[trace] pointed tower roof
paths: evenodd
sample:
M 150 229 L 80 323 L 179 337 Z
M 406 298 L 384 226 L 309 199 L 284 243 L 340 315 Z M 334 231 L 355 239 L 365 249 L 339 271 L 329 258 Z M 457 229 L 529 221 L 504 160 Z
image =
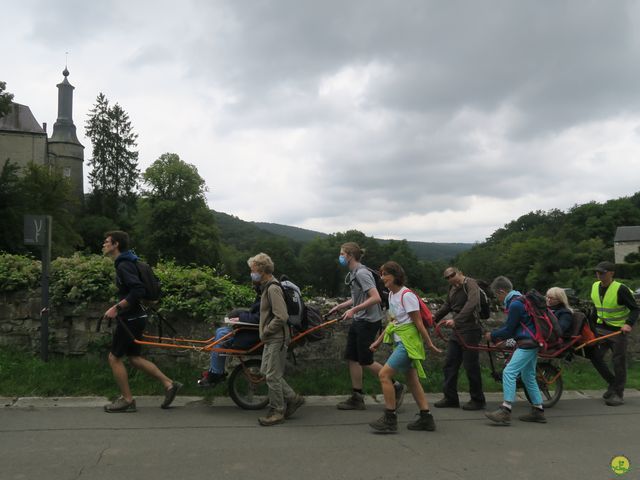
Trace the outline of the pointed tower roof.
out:
M 64 77 L 62 82 L 57 85 L 58 91 L 58 117 L 54 125 L 50 142 L 59 142 L 72 143 L 80 145 L 76 133 L 76 128 L 73 122 L 72 116 L 73 106 L 73 92 L 74 88 L 68 81 L 69 72 L 66 66 L 62 73 Z

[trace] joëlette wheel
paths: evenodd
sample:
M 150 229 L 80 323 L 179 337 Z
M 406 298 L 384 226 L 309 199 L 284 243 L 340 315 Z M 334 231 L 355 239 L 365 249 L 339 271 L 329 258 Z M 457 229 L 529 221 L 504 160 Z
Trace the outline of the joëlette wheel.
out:
M 233 401 L 240 407 L 247 410 L 259 410 L 265 408 L 268 403 L 268 389 L 264 377 L 260 372 L 261 360 L 257 359 L 251 359 L 237 365 L 229 376 L 228 383 L 229 394 Z

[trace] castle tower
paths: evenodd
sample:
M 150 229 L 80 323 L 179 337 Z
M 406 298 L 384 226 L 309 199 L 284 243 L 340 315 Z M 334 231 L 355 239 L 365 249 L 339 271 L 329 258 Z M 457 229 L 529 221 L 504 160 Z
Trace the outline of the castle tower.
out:
M 69 177 L 79 197 L 83 200 L 83 176 L 84 148 L 78 140 L 76 133 L 76 127 L 73 122 L 72 116 L 73 106 L 73 92 L 74 88 L 67 79 L 69 72 L 65 66 L 63 73 L 64 79 L 58 86 L 58 116 L 53 128 L 52 136 L 48 140 L 48 149 L 49 163 L 57 168 L 59 168 L 65 177 Z

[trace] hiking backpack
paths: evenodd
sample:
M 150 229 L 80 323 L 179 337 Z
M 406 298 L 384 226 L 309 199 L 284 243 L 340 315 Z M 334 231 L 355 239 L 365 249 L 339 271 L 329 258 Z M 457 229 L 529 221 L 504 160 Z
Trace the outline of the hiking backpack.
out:
M 365 268 L 372 274 L 376 288 L 381 299 L 381 303 L 380 305 L 383 310 L 389 309 L 389 290 L 385 287 L 384 282 L 382 278 L 378 272 L 370 268 L 365 265 L 360 265 Z M 358 280 L 356 275 L 354 279 L 358 284 L 361 290 L 362 286 Z
M 161 283 L 160 281 L 153 271 L 152 267 L 148 263 L 138 260 L 134 262 L 136 266 L 140 279 L 145 289 L 145 296 L 141 299 L 151 302 L 155 302 L 160 300 L 162 292 L 161 291 Z
M 279 284 L 283 292 L 284 299 L 287 307 L 288 319 L 288 324 L 294 327 L 298 328 L 302 327 L 305 307 L 303 302 L 300 288 L 283 275 L 280 280 Z
M 486 320 L 490 318 L 491 314 L 491 307 L 489 299 L 487 294 L 478 284 L 479 296 L 479 307 L 478 311 L 480 320 Z M 466 283 L 463 283 L 463 288 L 464 292 L 468 295 L 466 287 Z
M 318 308 L 309 305 L 305 305 L 303 315 L 303 320 L 299 331 L 306 331 L 323 323 L 323 318 Z M 320 328 L 306 334 L 302 338 L 304 341 L 312 343 L 321 340 L 325 337 L 325 329 Z
M 432 313 L 428 307 L 422 299 L 416 293 L 409 289 L 403 291 L 401 298 L 401 303 L 403 302 L 403 298 L 405 294 L 409 292 L 414 293 L 418 300 L 419 306 L 419 312 L 422 320 L 424 324 L 427 329 L 432 328 L 436 325 L 435 324 Z
M 531 334 L 534 341 L 536 341 L 542 350 L 548 350 L 558 346 L 562 343 L 562 331 L 556 318 L 552 311 L 547 307 L 545 296 L 535 290 L 531 290 L 521 297 L 517 297 L 524 304 L 525 310 L 532 320 L 535 327 L 535 332 L 532 332 L 522 321 L 521 324 L 525 330 Z

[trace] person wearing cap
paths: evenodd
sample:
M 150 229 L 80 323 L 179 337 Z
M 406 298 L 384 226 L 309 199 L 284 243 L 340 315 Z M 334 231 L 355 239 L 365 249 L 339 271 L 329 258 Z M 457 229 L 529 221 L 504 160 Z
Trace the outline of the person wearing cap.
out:
M 627 336 L 631 331 L 640 314 L 640 310 L 630 289 L 622 283 L 614 280 L 615 264 L 604 260 L 595 267 L 595 273 L 598 280 L 593 284 L 591 292 L 591 299 L 595 307 L 591 319 L 596 321 L 596 336 L 604 336 L 618 331 L 623 334 L 613 336 L 601 341 L 585 352 L 598 372 L 609 385 L 603 396 L 607 406 L 621 406 L 624 402 L 623 398 L 627 372 L 626 358 Z M 612 352 L 613 374 L 604 360 L 604 355 L 609 348 Z
M 453 328 L 455 332 L 448 341 L 446 360 L 443 369 L 444 376 L 443 389 L 443 398 L 433 404 L 438 408 L 456 408 L 460 407 L 458 392 L 458 377 L 460 366 L 464 366 L 469 384 L 470 400 L 461 406 L 465 410 L 480 410 L 486 408 L 486 400 L 483 391 L 478 349 L 468 349 L 463 347 L 461 340 L 468 346 L 477 347 L 481 339 L 482 331 L 479 321 L 480 295 L 478 283 L 472 278 L 466 276 L 457 268 L 450 266 L 444 270 L 443 275 L 450 285 L 444 305 L 434 314 L 434 321 L 448 328 Z M 452 313 L 452 318 L 443 320 L 448 313 Z

